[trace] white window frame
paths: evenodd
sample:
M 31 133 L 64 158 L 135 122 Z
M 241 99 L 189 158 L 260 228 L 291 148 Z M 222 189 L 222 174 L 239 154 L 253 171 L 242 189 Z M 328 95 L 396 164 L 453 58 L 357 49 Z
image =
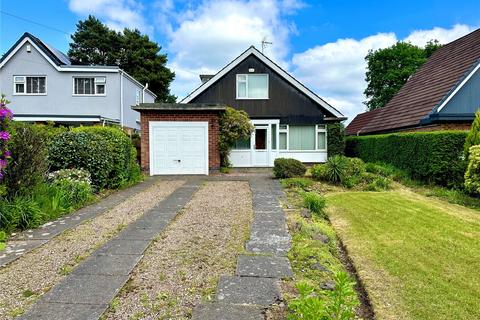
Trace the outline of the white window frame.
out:
M 315 149 L 311 150 L 290 150 L 289 139 L 289 133 L 290 125 L 280 124 L 279 123 L 278 137 L 279 151 L 282 152 L 306 152 L 327 151 L 327 132 L 326 125 L 315 125 Z M 318 133 L 325 133 L 325 149 L 319 149 L 318 146 Z M 280 149 L 280 133 L 286 133 L 286 145 L 287 149 Z M 279 127 L 283 125 L 287 126 L 283 129 L 279 129 L 281 128 Z
M 289 149 L 289 125 L 281 124 L 279 124 L 278 129 L 278 137 L 279 151 L 288 151 Z M 280 134 L 282 133 L 286 133 L 286 149 L 280 149 Z M 287 127 L 282 129 L 281 126 L 284 126 L 284 125 Z
M 135 90 L 135 105 L 139 105 L 140 103 L 140 96 L 141 94 L 139 89 L 137 87 Z
M 43 96 L 47 95 L 47 83 L 48 85 L 47 76 L 45 75 L 14 75 L 13 78 L 13 95 L 20 96 L 26 95 L 31 96 Z M 45 78 L 45 92 L 43 93 L 27 93 L 27 78 Z M 16 89 L 16 84 L 23 84 L 24 86 L 24 91 L 22 92 L 17 92 Z M 23 81 L 16 81 L 17 76 L 18 77 L 23 77 Z
M 72 96 L 82 97 L 95 96 L 105 96 L 107 95 L 106 76 L 73 76 L 72 79 Z M 75 79 L 83 79 L 94 79 L 93 84 L 94 82 L 94 94 L 76 94 L 75 91 Z M 104 93 L 97 94 L 97 84 L 104 85 Z M 106 79 L 103 81 L 99 81 L 100 79 L 101 78 Z
M 269 98 L 269 74 L 265 74 L 256 73 L 252 74 L 237 74 L 236 77 L 236 89 L 235 87 L 236 93 L 236 99 L 239 100 L 268 100 Z M 266 76 L 267 80 L 266 85 L 267 83 L 267 93 L 266 97 L 264 97 L 252 98 L 248 97 L 248 78 L 250 75 L 259 76 Z M 246 88 L 246 97 L 239 97 L 238 94 L 238 83 L 241 82 L 245 82 Z M 239 80 L 240 76 L 245 76 L 245 80 Z
M 316 125 L 315 136 L 315 150 L 320 151 L 327 151 L 327 131 L 325 123 L 324 125 Z M 325 148 L 323 149 L 319 149 L 318 146 L 318 133 L 325 133 Z

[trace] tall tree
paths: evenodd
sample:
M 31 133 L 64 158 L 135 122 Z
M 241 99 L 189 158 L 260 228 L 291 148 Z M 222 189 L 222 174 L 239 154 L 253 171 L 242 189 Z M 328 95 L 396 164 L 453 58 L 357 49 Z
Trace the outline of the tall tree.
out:
M 142 35 L 139 30 L 124 29 L 122 36 L 122 51 L 119 64 L 121 68 L 141 82 L 149 84 L 149 89 L 157 95 L 157 100 L 167 102 L 175 102 L 176 97 L 170 94 L 169 85 L 173 80 L 175 75 L 171 70 L 166 67 L 167 59 L 167 54 L 160 54 L 161 48 L 158 44 L 150 40 L 147 35 Z
M 161 47 L 156 43 L 150 40 L 147 35 L 142 35 L 139 30 L 131 30 L 126 28 L 120 33 L 110 29 L 99 20 L 90 15 L 88 18 L 77 23 L 77 30 L 72 36 L 72 41 L 68 54 L 73 63 L 89 65 L 116 65 L 142 83 L 149 83 L 149 89 L 157 95 L 157 101 L 174 102 L 177 98 L 169 93 L 169 85 L 173 80 L 175 75 L 171 70 L 166 67 L 167 59 L 166 54 L 160 53 Z
M 76 64 L 91 65 L 118 65 L 121 43 L 121 35 L 118 33 L 110 29 L 99 20 L 93 16 L 89 15 L 89 17 L 83 21 L 78 21 L 76 32 L 71 36 L 72 40 L 68 54 L 71 61 Z
M 367 87 L 364 92 L 368 100 L 364 102 L 369 110 L 374 110 L 385 106 L 390 100 L 406 82 L 409 78 L 428 58 L 434 51 L 440 47 L 437 40 L 427 42 L 426 48 L 419 47 L 407 42 L 398 42 L 394 45 L 390 47 L 369 52 L 365 59 L 367 62 L 367 70 L 366 75 Z

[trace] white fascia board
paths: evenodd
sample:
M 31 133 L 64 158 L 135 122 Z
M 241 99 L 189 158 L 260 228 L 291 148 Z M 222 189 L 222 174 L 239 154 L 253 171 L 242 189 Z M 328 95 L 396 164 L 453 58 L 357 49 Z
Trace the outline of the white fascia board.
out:
M 460 90 L 470 79 L 480 68 L 480 60 L 475 67 L 473 69 L 457 86 L 443 101 L 437 109 L 436 111 L 437 113 L 441 111 L 449 102 Z
M 345 116 L 310 90 L 268 58 L 253 47 L 251 47 L 221 70 L 212 78 L 201 85 L 186 97 L 179 102 L 182 103 L 188 103 L 213 84 L 244 60 L 251 54 L 255 55 L 259 59 L 299 90 L 337 117 L 343 117 Z
M 74 68 L 67 66 L 59 66 L 52 61 L 28 36 L 17 45 L 13 51 L 4 59 L 0 65 L 1 69 L 18 51 L 27 42 L 31 45 L 51 64 L 57 71 L 64 72 L 64 71 L 69 72 L 106 72 L 115 73 L 119 71 L 119 69 L 105 68 L 88 68 L 88 66 L 83 67 L 79 68 Z
M 65 122 L 100 122 L 102 121 L 102 117 L 98 116 L 86 117 L 77 117 L 73 116 L 69 117 L 47 116 L 20 116 L 22 115 L 16 116 L 14 114 L 13 120 L 18 121 L 37 121 L 41 122 L 44 121 Z

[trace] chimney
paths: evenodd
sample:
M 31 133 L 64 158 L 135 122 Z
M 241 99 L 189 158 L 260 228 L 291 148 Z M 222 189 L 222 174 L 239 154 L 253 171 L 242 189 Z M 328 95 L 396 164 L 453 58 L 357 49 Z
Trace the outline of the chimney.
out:
M 202 84 L 206 82 L 215 76 L 213 75 L 208 75 L 202 74 L 204 75 L 199 75 L 200 79 L 202 83 Z

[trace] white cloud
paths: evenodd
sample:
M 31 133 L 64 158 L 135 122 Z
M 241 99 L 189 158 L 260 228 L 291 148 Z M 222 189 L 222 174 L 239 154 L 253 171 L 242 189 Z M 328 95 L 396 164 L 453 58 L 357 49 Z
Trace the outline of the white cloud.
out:
M 340 39 L 334 42 L 317 46 L 300 53 L 294 54 L 292 60 L 292 72 L 297 78 L 347 116 L 350 122 L 358 113 L 365 111 L 365 106 L 362 102 L 366 100 L 363 92 L 366 87 L 365 77 L 366 63 L 364 59 L 369 50 L 374 50 L 390 46 L 398 40 L 394 33 L 380 33 L 359 40 L 351 39 Z M 471 32 L 474 28 L 464 25 L 456 25 L 449 29 L 439 28 L 414 31 L 403 40 L 422 46 L 432 39 L 438 39 L 442 45 Z
M 182 98 L 199 84 L 198 74 L 203 73 L 215 73 L 250 46 L 255 45 L 258 49 L 264 36 L 273 44 L 268 47 L 265 53 L 284 67 L 288 66 L 286 60 L 289 36 L 295 32 L 295 26 L 284 19 L 286 14 L 290 14 L 302 6 L 302 2 L 289 0 L 285 1 L 265 0 L 258 1 L 222 0 L 218 1 L 208 0 L 203 2 L 200 6 L 176 13 L 170 9 L 160 15 L 161 22 L 167 14 L 173 22 L 170 27 L 166 28 L 169 41 L 168 49 L 171 59 L 170 66 L 176 73 L 176 79 L 172 85 L 172 92 Z
M 146 22 L 143 16 L 143 7 L 140 2 L 133 0 L 69 0 L 69 6 L 70 10 L 81 15 L 93 15 L 105 22 L 110 27 L 116 30 L 120 31 L 124 28 L 136 28 L 147 34 L 152 34 L 153 30 Z

